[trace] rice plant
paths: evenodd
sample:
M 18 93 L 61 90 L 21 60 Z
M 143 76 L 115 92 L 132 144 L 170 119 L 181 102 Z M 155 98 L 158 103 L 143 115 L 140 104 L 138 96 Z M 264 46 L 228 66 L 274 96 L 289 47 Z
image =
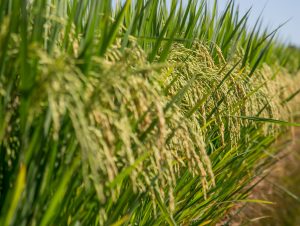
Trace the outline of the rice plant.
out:
M 247 199 L 255 178 L 276 160 L 275 155 L 278 150 L 272 145 L 281 134 L 288 132 L 287 125 L 300 125 L 293 122 L 292 110 L 297 110 L 299 87 L 295 81 L 299 78 L 299 52 L 276 42 L 275 31 L 262 30 L 259 19 L 251 30 L 246 24 L 251 11 L 241 16 L 233 1 L 229 1 L 225 10 L 218 14 L 218 1 L 214 2 L 212 11 L 206 1 L 189 0 L 185 5 L 184 1 L 174 0 L 169 4 L 164 0 L 123 1 L 73 0 L 2 0 L 0 4 L 0 162 L 0 225 L 212 225 L 220 221 L 236 203 L 265 201 Z

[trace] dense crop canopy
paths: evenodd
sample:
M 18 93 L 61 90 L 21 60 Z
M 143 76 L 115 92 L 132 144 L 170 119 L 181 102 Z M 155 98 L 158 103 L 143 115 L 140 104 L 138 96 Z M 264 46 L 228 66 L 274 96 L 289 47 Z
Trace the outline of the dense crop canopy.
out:
M 235 203 L 245 201 L 255 178 L 274 162 L 277 149 L 271 146 L 293 119 L 292 110 L 297 108 L 299 87 L 296 82 L 300 61 L 298 49 L 283 46 L 275 41 L 276 31 L 263 30 L 259 19 L 254 27 L 249 29 L 247 25 L 250 10 L 242 16 L 232 0 L 223 12 L 218 12 L 217 0 L 211 9 L 206 1 L 191 0 L 187 1 L 143 0 L 122 1 L 100 0 L 1 0 L 0 7 L 0 222 L 2 226 L 17 225 L 203 225 L 213 224 L 219 221 Z

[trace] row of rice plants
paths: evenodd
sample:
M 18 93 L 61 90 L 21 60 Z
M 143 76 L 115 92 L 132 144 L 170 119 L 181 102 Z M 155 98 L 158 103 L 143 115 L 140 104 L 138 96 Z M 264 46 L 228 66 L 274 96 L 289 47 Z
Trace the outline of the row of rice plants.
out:
M 253 185 L 253 181 L 275 160 L 276 150 L 272 145 L 281 134 L 287 132 L 286 126 L 294 125 L 292 112 L 299 102 L 296 71 L 299 67 L 297 50 L 285 48 L 274 40 L 276 31 L 263 30 L 259 20 L 253 28 L 249 29 L 246 24 L 251 11 L 241 16 L 233 1 L 229 1 L 225 10 L 219 14 L 217 0 L 211 9 L 206 1 L 191 0 L 187 1 L 146 0 L 142 1 L 80 0 L 1 0 L 0 5 L 0 162 L 0 225 L 179 225 L 204 225 L 217 223 L 237 203 L 258 200 L 247 200 L 247 196 Z

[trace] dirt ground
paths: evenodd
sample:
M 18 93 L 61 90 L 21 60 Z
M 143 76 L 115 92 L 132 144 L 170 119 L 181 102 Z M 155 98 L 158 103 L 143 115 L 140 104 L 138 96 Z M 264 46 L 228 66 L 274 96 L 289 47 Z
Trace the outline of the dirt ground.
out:
M 267 204 L 249 203 L 243 206 L 240 210 L 230 213 L 231 220 L 225 224 L 220 224 L 234 226 L 240 225 L 261 226 L 300 226 L 300 127 L 292 129 L 293 138 L 291 141 L 287 141 L 291 136 L 288 135 L 276 145 L 282 145 L 282 151 L 279 157 L 280 159 L 270 170 L 268 176 L 257 185 L 253 191 L 250 198 L 273 202 L 273 204 Z

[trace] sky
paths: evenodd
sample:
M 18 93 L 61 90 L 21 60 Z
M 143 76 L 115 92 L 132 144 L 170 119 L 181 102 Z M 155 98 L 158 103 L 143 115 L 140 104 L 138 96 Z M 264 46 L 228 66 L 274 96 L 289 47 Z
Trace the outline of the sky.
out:
M 289 20 L 279 31 L 279 37 L 281 41 L 295 45 L 300 46 L 300 0 L 234 0 L 240 7 L 241 12 L 246 12 L 252 5 L 252 8 L 249 20 L 249 24 L 251 27 L 262 12 L 263 22 L 264 25 L 274 29 L 283 23 Z M 219 0 L 219 9 L 221 10 L 225 8 L 227 0 Z M 208 0 L 212 2 L 212 0 Z

